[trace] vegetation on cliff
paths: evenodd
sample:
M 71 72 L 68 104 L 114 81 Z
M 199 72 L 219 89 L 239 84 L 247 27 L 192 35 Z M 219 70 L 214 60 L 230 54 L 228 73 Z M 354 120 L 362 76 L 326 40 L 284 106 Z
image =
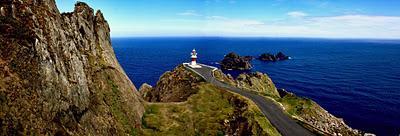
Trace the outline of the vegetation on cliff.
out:
M 266 76 L 266 74 L 259 72 L 250 73 L 246 73 L 240 74 L 235 80 L 232 76 L 224 74 L 222 71 L 218 70 L 213 73 L 216 78 L 231 85 L 235 86 L 244 90 L 254 91 L 260 94 L 261 95 L 267 96 L 275 98 L 280 98 L 280 96 L 274 84 L 267 74 Z

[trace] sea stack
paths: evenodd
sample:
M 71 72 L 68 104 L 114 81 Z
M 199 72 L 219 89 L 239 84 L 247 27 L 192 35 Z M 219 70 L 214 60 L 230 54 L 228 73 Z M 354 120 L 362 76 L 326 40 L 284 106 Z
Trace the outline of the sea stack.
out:
M 288 56 L 287 56 L 281 52 L 279 52 L 275 55 L 274 55 L 270 53 L 264 53 L 259 56 L 258 59 L 264 61 L 276 61 L 287 60 L 291 58 Z
M 237 54 L 233 52 L 232 52 L 228 54 L 227 54 L 221 62 L 220 64 L 221 68 L 221 69 L 228 70 L 248 70 L 252 68 L 252 66 L 250 62 L 253 58 L 254 57 L 248 56 L 243 56 L 245 57 L 240 56 Z

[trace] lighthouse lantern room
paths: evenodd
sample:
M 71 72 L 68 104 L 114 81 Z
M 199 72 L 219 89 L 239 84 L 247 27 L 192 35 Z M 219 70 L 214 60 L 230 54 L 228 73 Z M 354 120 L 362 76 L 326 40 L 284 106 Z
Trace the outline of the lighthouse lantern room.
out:
M 197 53 L 195 49 L 193 49 L 191 53 L 191 61 L 189 65 L 190 67 L 195 68 L 201 68 L 201 66 L 197 64 L 196 60 L 197 62 Z

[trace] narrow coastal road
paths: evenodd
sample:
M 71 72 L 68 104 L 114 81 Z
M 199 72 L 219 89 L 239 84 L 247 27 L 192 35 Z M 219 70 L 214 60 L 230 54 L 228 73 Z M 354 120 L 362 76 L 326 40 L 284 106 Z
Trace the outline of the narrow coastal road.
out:
M 263 97 L 256 94 L 251 93 L 247 91 L 244 91 L 238 88 L 224 83 L 218 80 L 213 76 L 212 71 L 216 69 L 216 68 L 210 66 L 204 65 L 202 65 L 202 68 L 192 68 L 190 67 L 186 64 L 184 64 L 185 67 L 193 71 L 202 77 L 208 82 L 219 87 L 225 88 L 226 89 L 230 91 L 241 95 L 250 99 L 259 107 L 262 112 L 268 119 L 275 128 L 284 136 L 310 136 L 315 135 L 300 125 L 296 123 L 293 119 L 287 116 L 284 112 L 282 108 L 281 108 L 271 100 Z

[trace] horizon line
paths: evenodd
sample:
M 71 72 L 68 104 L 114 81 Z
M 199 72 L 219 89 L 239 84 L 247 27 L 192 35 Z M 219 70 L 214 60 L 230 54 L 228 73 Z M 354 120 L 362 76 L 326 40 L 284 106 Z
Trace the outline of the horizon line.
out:
M 400 42 L 400 38 L 379 38 L 361 37 L 306 37 L 284 36 L 202 36 L 182 35 L 175 35 L 177 36 L 169 35 L 156 35 L 152 36 L 152 35 L 139 36 L 135 35 L 130 35 L 132 36 L 109 36 L 112 38 L 261 38 L 280 39 L 323 39 L 342 40 L 397 40 L 395 41 L 399 40 Z

